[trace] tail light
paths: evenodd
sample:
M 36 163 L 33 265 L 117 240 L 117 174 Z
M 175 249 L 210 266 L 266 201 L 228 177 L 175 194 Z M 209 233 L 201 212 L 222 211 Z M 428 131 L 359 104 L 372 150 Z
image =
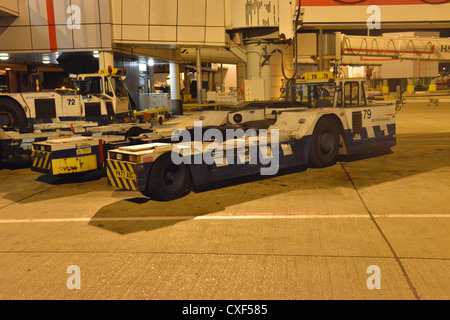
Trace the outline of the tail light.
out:
M 110 152 L 109 154 L 109 158 L 112 159 L 116 159 L 117 158 L 117 154 L 115 153 Z
M 40 151 L 51 152 L 51 146 L 45 145 L 33 145 L 33 150 L 36 151 Z

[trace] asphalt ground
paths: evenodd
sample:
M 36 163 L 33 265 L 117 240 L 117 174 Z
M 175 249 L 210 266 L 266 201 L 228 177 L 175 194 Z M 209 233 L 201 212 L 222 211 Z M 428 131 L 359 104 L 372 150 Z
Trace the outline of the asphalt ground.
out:
M 438 107 L 421 104 L 407 104 L 397 115 L 398 145 L 388 152 L 341 158 L 335 166 L 321 169 L 303 167 L 281 172 L 276 176 L 264 179 L 256 177 L 235 180 L 207 188 L 198 189 L 184 198 L 169 202 L 156 202 L 144 197 L 140 193 L 114 189 L 100 172 L 91 173 L 79 180 L 65 181 L 33 172 L 27 168 L 3 167 L 0 171 L 0 299 L 75 299 L 224 300 L 383 299 L 450 299 L 450 128 L 450 103 L 441 103 Z M 68 282 L 81 284 L 79 288 L 69 289 Z M 181 120 L 177 119 L 166 130 L 178 125 Z M 78 266 L 79 272 L 72 273 L 70 266 Z M 74 275 L 79 275 L 78 281 L 72 282 Z

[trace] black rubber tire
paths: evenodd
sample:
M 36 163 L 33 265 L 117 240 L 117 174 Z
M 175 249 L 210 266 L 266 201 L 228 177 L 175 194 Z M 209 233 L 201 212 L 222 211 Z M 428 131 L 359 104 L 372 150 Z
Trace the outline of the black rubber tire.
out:
M 0 128 L 4 127 L 11 128 L 22 128 L 26 126 L 27 122 L 26 117 L 21 108 L 18 104 L 8 99 L 0 99 Z
M 146 196 L 159 201 L 168 201 L 180 198 L 190 193 L 192 189 L 192 181 L 189 166 L 185 164 L 175 165 L 172 161 L 170 152 L 162 155 L 155 162 L 150 172 L 147 184 L 147 189 L 142 193 Z
M 322 118 L 316 125 L 313 132 L 309 157 L 309 164 L 314 167 L 327 167 L 335 164 L 337 160 L 340 145 L 339 129 L 336 121 L 330 118 Z
M 143 128 L 139 127 L 132 127 L 127 131 L 126 136 L 127 139 L 130 138 L 136 137 L 145 132 L 145 130 Z

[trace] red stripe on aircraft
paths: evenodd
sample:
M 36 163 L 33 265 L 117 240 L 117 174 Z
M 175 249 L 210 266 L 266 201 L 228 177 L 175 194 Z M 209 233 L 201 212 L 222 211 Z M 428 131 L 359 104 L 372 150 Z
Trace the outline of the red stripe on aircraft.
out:
M 359 5 L 363 5 L 367 6 L 372 5 L 410 5 L 437 4 L 441 4 L 448 3 L 448 0 L 302 0 L 302 6 L 340 6 Z
M 56 31 L 55 20 L 54 5 L 53 0 L 46 0 L 47 10 L 48 25 L 49 35 L 50 51 L 52 52 L 56 52 L 57 50 L 57 44 Z

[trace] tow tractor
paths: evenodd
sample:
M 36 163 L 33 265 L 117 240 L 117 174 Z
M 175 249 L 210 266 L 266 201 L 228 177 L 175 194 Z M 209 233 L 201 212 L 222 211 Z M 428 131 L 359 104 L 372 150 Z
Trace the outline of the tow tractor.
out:
M 269 102 L 255 104 L 237 105 L 235 109 L 220 111 L 204 111 L 193 127 L 174 132 L 169 143 L 154 142 L 132 146 L 123 146 L 108 152 L 107 171 L 108 183 L 120 189 L 140 191 L 144 195 L 156 200 L 168 201 L 185 196 L 196 186 L 233 178 L 256 174 L 270 175 L 275 174 L 281 169 L 308 164 L 315 167 L 326 167 L 335 164 L 339 154 L 350 154 L 372 150 L 378 147 L 389 148 L 396 145 L 396 104 L 376 105 L 368 105 L 365 92 L 365 83 L 363 79 L 330 78 L 321 80 L 305 80 L 297 81 L 290 86 L 285 101 Z
M 126 74 L 126 70 L 108 67 L 94 74 L 80 74 L 71 78 L 75 85 L 76 90 L 60 90 L 40 92 L 12 93 L 0 94 L 0 128 L 9 129 L 19 129 L 28 132 L 33 132 L 35 124 L 81 121 L 93 121 L 101 125 L 116 123 L 130 122 L 134 116 L 132 101 L 123 80 Z M 162 122 L 164 115 L 158 115 L 158 121 Z

